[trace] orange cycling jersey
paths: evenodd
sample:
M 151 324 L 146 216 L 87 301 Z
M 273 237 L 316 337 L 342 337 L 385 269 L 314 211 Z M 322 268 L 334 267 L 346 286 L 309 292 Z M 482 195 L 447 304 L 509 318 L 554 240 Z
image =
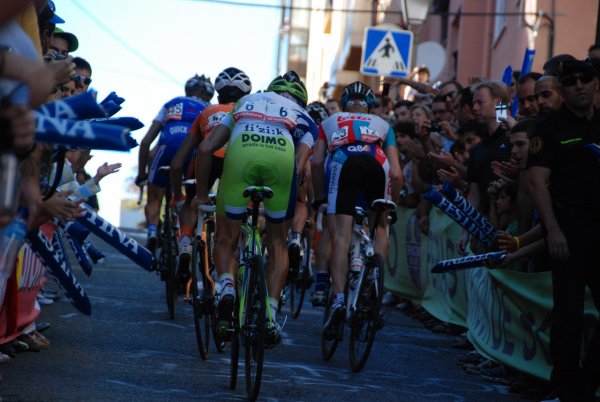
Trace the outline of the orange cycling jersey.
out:
M 235 105 L 235 103 L 230 103 L 224 104 L 211 105 L 205 108 L 195 120 L 189 131 L 189 135 L 193 136 L 196 139 L 206 138 L 216 126 L 218 126 L 223 118 L 230 113 Z M 213 153 L 214 157 L 224 158 L 227 144 Z

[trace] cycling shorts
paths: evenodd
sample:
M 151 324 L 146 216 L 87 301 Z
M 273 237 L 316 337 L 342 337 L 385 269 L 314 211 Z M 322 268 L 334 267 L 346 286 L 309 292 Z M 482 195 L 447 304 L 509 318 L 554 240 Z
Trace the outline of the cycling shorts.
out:
M 215 183 L 217 179 L 220 179 L 222 174 L 223 168 L 223 158 L 217 157 L 213 155 L 211 156 L 212 160 L 211 169 L 209 173 L 208 188 L 208 192 L 212 188 Z M 196 185 L 186 185 L 186 199 L 189 203 L 195 197 L 196 193 Z M 192 161 L 189 166 L 188 173 L 186 176 L 187 179 L 191 179 L 195 178 L 195 165 Z
M 330 163 L 330 174 L 328 192 L 328 214 L 341 214 L 355 216 L 355 208 L 356 204 L 370 205 L 376 199 L 391 199 L 391 184 L 389 178 L 389 163 L 385 160 L 378 159 L 366 153 L 348 153 L 341 156 L 334 154 Z M 342 152 L 339 148 L 335 153 Z
M 253 132 L 241 132 L 229 145 L 224 161 L 223 173 L 220 181 L 217 202 L 217 213 L 235 220 L 241 220 L 247 210 L 250 200 L 243 197 L 244 190 L 250 186 L 269 186 L 273 191 L 273 198 L 264 200 L 265 214 L 268 221 L 272 223 L 283 223 L 293 215 L 296 197 L 296 183 L 294 146 L 291 138 L 285 136 L 260 134 Z
M 161 188 L 166 188 L 167 178 L 166 174 L 159 172 L 159 168 L 163 166 L 170 166 L 172 160 L 180 146 L 172 144 L 163 144 L 158 147 L 149 170 L 148 182 Z M 191 154 L 184 163 L 182 167 L 183 172 L 187 172 L 191 159 Z

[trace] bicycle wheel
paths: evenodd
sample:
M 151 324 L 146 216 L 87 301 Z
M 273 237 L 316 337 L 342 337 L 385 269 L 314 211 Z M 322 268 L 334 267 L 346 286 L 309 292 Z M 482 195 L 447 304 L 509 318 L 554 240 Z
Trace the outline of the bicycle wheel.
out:
M 245 351 L 245 371 L 247 396 L 249 400 L 254 401 L 258 396 L 261 383 L 264 359 L 265 341 L 265 324 L 266 304 L 267 296 L 264 272 L 264 262 L 260 256 L 255 256 L 252 262 L 245 301 L 244 316 L 244 322 L 241 330 L 243 343 Z
M 212 281 L 210 281 L 205 277 L 205 286 L 215 286 L 219 283 L 219 278 L 214 265 L 213 254 L 215 243 L 215 225 L 213 221 L 206 221 L 206 248 L 205 255 L 208 266 L 208 271 Z M 227 343 L 226 341 L 220 340 L 216 333 L 216 324 L 215 315 L 211 313 L 211 326 L 213 334 L 214 343 L 217 351 L 220 353 L 224 353 L 226 349 Z M 215 293 L 212 299 L 212 306 L 209 307 L 213 313 L 216 311 L 216 305 L 219 295 Z
M 380 314 L 383 292 L 383 280 L 384 270 L 383 259 L 380 254 L 376 254 L 368 259 L 363 269 L 365 270 L 358 292 L 358 296 L 356 304 L 356 310 L 353 315 L 351 323 L 351 331 L 349 345 L 350 366 L 353 372 L 358 372 L 363 368 L 367 360 L 375 338 L 376 332 L 381 328 L 381 321 Z
M 291 284 L 290 295 L 290 310 L 292 318 L 297 319 L 302 309 L 306 290 L 310 286 L 312 274 L 311 269 L 311 251 L 310 232 L 307 230 L 303 230 L 301 241 L 302 255 L 302 259 L 298 276 Z
M 171 217 L 166 217 L 163 224 L 162 243 L 161 252 L 164 263 L 165 275 L 165 283 L 166 299 L 169 317 L 172 321 L 174 318 L 175 302 L 177 298 L 176 266 L 177 262 L 177 246 L 175 236 L 173 232 Z M 170 213 L 167 208 L 166 214 Z
M 211 319 L 212 305 L 212 297 L 208 296 L 209 292 L 206 288 L 203 272 L 205 263 L 204 254 L 204 248 L 201 240 L 194 239 L 192 249 L 191 277 L 192 303 L 194 314 L 194 322 L 197 345 L 201 358 L 205 360 L 208 358 L 209 342 L 209 337 L 211 326 Z M 199 292 L 198 281 L 202 279 L 203 288 L 203 292 Z
M 234 331 L 231 342 L 230 369 L 230 389 L 236 389 L 238 371 L 239 357 L 240 339 L 239 314 L 239 298 L 238 298 L 235 305 L 234 320 Z
M 328 340 L 324 338 L 324 334 L 322 331 L 321 338 L 321 348 L 322 358 L 327 361 L 331 359 L 334 354 L 339 343 L 341 339 Z M 323 326 L 325 323 L 330 313 L 331 308 L 333 301 L 334 295 L 332 290 L 330 290 L 326 304 L 326 306 L 323 318 Z M 343 327 L 342 332 L 343 334 Z

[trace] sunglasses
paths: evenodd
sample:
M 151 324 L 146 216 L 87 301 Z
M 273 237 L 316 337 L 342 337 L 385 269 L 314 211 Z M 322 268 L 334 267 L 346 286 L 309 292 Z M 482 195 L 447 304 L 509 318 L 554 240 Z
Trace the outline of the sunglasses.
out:
M 350 107 L 359 106 L 364 107 L 368 106 L 367 102 L 363 100 L 350 100 L 346 102 L 346 107 Z
M 452 91 L 442 96 L 442 99 L 447 100 L 448 98 L 453 99 L 457 93 L 456 91 Z
M 568 87 L 576 85 L 577 80 L 579 80 L 582 84 L 586 84 L 591 82 L 594 78 L 594 75 L 590 73 L 585 72 L 583 73 L 573 74 L 573 75 L 560 79 L 560 82 L 561 86 Z

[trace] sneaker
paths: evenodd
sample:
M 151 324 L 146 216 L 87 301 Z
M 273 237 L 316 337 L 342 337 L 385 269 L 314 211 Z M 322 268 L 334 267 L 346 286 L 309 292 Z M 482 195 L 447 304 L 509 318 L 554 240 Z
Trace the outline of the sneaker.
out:
M 38 294 L 36 298 L 39 304 L 44 305 L 49 305 L 54 303 L 54 300 L 45 297 L 41 294 Z
M 311 295 L 311 300 L 313 307 L 324 307 L 326 306 L 327 294 L 324 290 L 315 290 Z
M 220 341 L 230 341 L 233 331 L 233 320 L 234 298 L 232 295 L 224 295 L 220 301 L 217 307 L 216 330 L 217 336 Z
M 266 333 L 265 331 L 265 348 L 272 349 L 278 345 L 281 341 L 281 335 L 282 327 L 277 322 L 271 321 L 267 321 L 265 324 Z
M 156 250 L 158 242 L 157 233 L 158 232 L 152 231 L 148 232 L 146 247 L 150 252 L 154 254 Z
M 103 262 L 105 257 L 105 255 L 99 250 L 90 242 L 85 242 L 84 245 L 84 249 L 92 260 L 94 264 L 98 264 Z
M 332 307 L 328 318 L 324 325 L 323 330 L 323 337 L 327 340 L 341 340 L 342 336 L 343 324 L 345 317 L 346 313 L 346 309 L 344 304 L 336 303 Z
M 189 267 L 191 258 L 192 249 L 192 245 L 189 243 L 181 243 L 179 249 L 179 261 L 177 271 L 177 277 L 180 283 L 187 283 L 190 276 L 190 271 Z

